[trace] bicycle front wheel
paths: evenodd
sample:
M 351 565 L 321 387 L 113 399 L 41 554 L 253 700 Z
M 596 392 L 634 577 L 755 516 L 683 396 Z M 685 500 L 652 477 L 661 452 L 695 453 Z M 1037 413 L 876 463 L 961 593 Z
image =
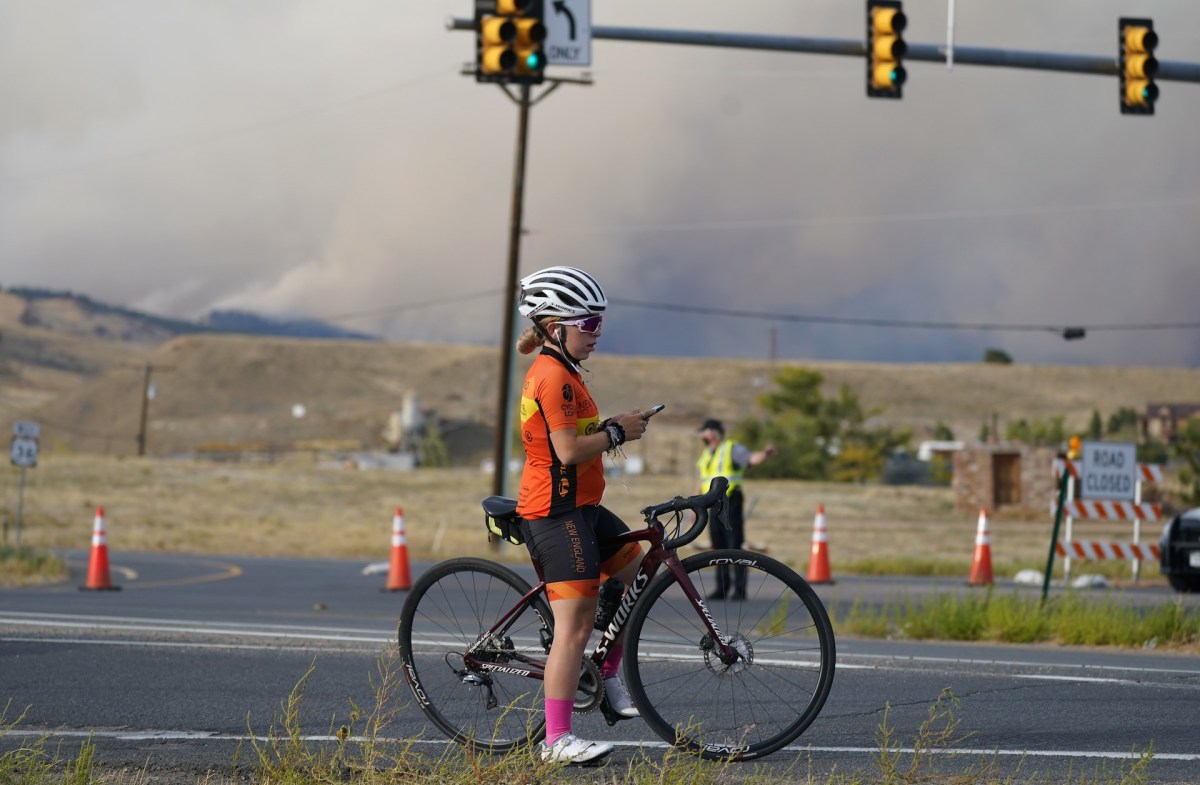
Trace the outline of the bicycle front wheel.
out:
M 542 593 L 519 605 L 521 598 L 531 590 L 531 585 L 507 567 L 479 558 L 457 558 L 436 565 L 415 582 L 404 605 L 398 627 L 398 642 L 406 679 L 423 713 L 447 736 L 476 750 L 500 753 L 540 740 L 544 733 L 544 697 L 542 681 L 517 673 L 532 660 L 543 665 L 553 627 L 551 612 Z M 492 629 L 509 610 L 515 614 L 503 628 Z
M 704 599 L 720 637 L 738 653 L 735 662 L 724 663 L 707 628 L 671 571 L 658 576 L 634 608 L 625 642 L 625 669 L 632 698 L 649 726 L 667 742 L 709 759 L 748 760 L 775 752 L 799 736 L 818 715 L 831 689 L 835 664 L 835 644 L 831 625 L 823 604 L 805 580 L 786 565 L 763 555 L 742 550 L 716 550 L 689 557 L 681 564 L 701 598 L 717 592 L 719 570 L 745 568 L 745 599 Z

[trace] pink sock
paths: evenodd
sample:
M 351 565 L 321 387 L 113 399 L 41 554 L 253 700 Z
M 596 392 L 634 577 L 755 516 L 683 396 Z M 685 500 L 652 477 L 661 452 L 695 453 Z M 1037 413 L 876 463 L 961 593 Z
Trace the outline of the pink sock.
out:
M 614 643 L 610 648 L 610 653 L 608 657 L 605 661 L 602 668 L 602 678 L 607 679 L 617 675 L 619 672 L 620 665 L 623 654 L 623 645 Z
M 546 744 L 551 745 L 563 735 L 570 733 L 572 726 L 572 713 L 575 702 L 571 699 L 559 699 L 545 698 L 546 733 Z

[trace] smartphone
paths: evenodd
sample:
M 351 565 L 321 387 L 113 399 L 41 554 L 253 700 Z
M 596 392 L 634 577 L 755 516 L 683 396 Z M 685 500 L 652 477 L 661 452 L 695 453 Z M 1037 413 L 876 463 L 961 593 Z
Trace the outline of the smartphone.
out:
M 653 406 L 643 412 L 643 419 L 647 420 L 654 415 L 661 411 L 665 408 L 665 404 L 660 403 Z

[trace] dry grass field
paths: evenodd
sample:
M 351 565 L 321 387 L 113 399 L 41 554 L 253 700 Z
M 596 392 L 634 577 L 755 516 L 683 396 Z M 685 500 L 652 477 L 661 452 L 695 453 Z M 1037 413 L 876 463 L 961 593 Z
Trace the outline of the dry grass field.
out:
M 498 347 L 270 338 L 203 334 L 169 339 L 160 327 L 110 313 L 95 314 L 75 299 L 30 300 L 0 291 L 0 419 L 36 419 L 42 426 L 41 463 L 27 474 L 24 543 L 55 548 L 86 548 L 95 506 L 107 508 L 111 548 L 376 559 L 387 556 L 392 510 L 404 506 L 413 558 L 439 558 L 452 553 L 491 553 L 484 541 L 479 500 L 490 493 L 491 477 L 478 467 L 492 452 L 499 355 Z M 1200 369 L 958 364 L 795 362 L 823 373 L 827 395 L 847 384 L 888 426 L 913 428 L 915 439 L 926 438 L 939 421 L 970 442 L 984 423 L 1064 417 L 1069 427 L 1082 429 L 1092 414 L 1161 401 L 1200 401 Z M 666 402 L 645 439 L 628 446 L 628 455 L 642 458 L 648 473 L 612 479 L 607 504 L 630 520 L 641 506 L 691 491 L 699 421 L 713 415 L 730 423 L 759 414 L 756 401 L 784 362 L 608 355 L 602 351 L 587 364 L 595 396 L 606 412 Z M 816 505 L 827 507 L 833 569 L 868 558 L 909 557 L 971 561 L 976 516 L 954 511 L 949 489 L 845 485 L 757 480 L 750 476 L 750 540 L 798 566 L 806 564 Z M 338 455 L 381 449 L 383 427 L 409 394 L 442 430 L 456 468 L 410 472 L 352 470 Z M 1044 563 L 1050 520 L 1009 520 L 993 518 L 993 556 L 998 565 L 1037 566 Z M 147 365 L 156 391 L 146 411 L 146 458 L 135 457 Z M 0 515 L 11 524 L 16 505 L 16 469 L 6 485 Z M 219 463 L 191 457 L 208 449 L 243 454 L 244 461 Z M 306 407 L 303 418 L 292 415 L 295 403 Z M 524 554 L 501 552 L 500 558 L 524 559 Z M 518 374 L 530 359 L 519 358 Z
M 96 507 L 105 508 L 109 547 L 114 559 L 123 550 L 387 560 L 393 512 L 402 506 L 412 560 L 436 560 L 466 553 L 523 562 L 527 557 L 522 549 L 509 547 L 494 552 L 487 543 L 479 500 L 490 494 L 491 476 L 476 470 L 450 469 L 403 472 L 357 470 L 309 456 L 292 455 L 275 463 L 220 463 L 162 458 L 120 459 L 89 456 L 51 456 L 27 474 L 22 544 L 47 548 L 87 549 Z M 747 488 L 754 505 L 748 522 L 749 540 L 802 572 L 807 568 L 815 508 L 825 506 L 834 574 L 864 559 L 895 558 L 955 561 L 969 574 L 977 518 L 953 511 L 949 489 L 750 480 Z M 1012 520 L 999 516 L 992 520 L 992 554 L 998 575 L 1012 575 L 1017 568 L 1044 565 L 1052 520 Z M 610 477 L 605 503 L 633 524 L 643 506 L 693 491 L 688 479 L 673 475 Z M 1093 535 L 1128 536 L 1127 527 L 1089 528 Z M 9 484 L 5 516 L 11 524 L 13 486 Z

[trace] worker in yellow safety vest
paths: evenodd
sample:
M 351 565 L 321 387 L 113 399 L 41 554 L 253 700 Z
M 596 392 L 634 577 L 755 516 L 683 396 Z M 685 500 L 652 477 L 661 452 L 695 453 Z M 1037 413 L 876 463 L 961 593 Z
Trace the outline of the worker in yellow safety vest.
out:
M 701 492 L 706 491 L 712 479 L 719 476 L 729 479 L 728 498 L 726 508 L 729 531 L 714 521 L 708 526 L 713 548 L 741 548 L 744 541 L 744 496 L 742 488 L 743 474 L 748 467 L 759 465 L 777 452 L 775 445 L 768 444 L 762 450 L 754 451 L 731 439 L 726 439 L 723 424 L 718 420 L 709 418 L 698 429 L 705 447 L 697 463 Z M 746 595 L 747 571 L 745 566 L 735 567 L 731 583 L 728 566 L 720 566 L 717 575 L 718 586 L 707 596 L 711 600 L 744 600 Z

